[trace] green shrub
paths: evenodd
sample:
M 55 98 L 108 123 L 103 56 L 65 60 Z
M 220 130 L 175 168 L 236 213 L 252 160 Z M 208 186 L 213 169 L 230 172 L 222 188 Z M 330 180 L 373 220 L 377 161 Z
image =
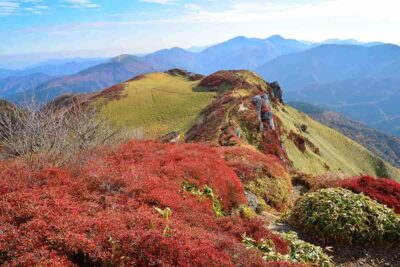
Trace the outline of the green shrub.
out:
M 332 240 L 350 243 L 357 241 L 394 241 L 400 239 L 400 217 L 393 212 L 394 211 L 362 194 L 356 194 L 348 190 L 336 188 L 334 189 L 325 189 L 315 192 L 307 194 L 297 201 L 290 215 L 289 220 L 292 223 L 303 227 L 306 232 L 316 237 Z
M 331 257 L 327 255 L 321 247 L 311 244 L 299 239 L 295 232 L 289 232 L 280 234 L 283 238 L 289 245 L 289 251 L 285 256 L 275 250 L 274 243 L 270 240 L 266 240 L 262 239 L 258 242 L 248 237 L 244 236 L 243 241 L 249 249 L 256 249 L 263 253 L 263 259 L 269 262 L 274 261 L 285 261 L 289 262 L 296 263 L 308 264 L 312 266 L 327 267 L 333 267 L 334 265 Z
M 199 197 L 199 200 L 201 200 L 203 196 L 212 200 L 212 206 L 213 210 L 217 217 L 221 217 L 225 216 L 225 215 L 222 209 L 222 204 L 218 197 L 216 197 L 211 187 L 205 186 L 203 190 L 200 190 L 196 185 L 192 184 L 189 183 L 185 181 L 182 185 L 183 189 L 188 192 Z
M 295 262 L 310 264 L 313 266 L 327 267 L 334 266 L 333 262 L 331 257 L 327 255 L 321 247 L 314 245 L 299 239 L 295 232 L 288 232 L 283 234 L 282 233 L 283 238 L 289 243 L 290 247 L 288 256 L 290 261 Z
M 250 208 L 250 207 L 246 205 L 241 205 L 239 209 L 240 215 L 243 219 L 251 219 L 256 217 L 257 215 L 257 213 Z

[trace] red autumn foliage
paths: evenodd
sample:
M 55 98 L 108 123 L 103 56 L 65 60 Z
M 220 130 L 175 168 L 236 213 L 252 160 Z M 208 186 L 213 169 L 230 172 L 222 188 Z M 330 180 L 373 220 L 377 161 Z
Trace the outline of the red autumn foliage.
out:
M 206 77 L 200 82 L 199 86 L 203 87 L 207 87 L 210 91 L 218 91 L 221 89 L 220 87 L 225 85 L 231 87 L 237 87 L 248 88 L 252 86 L 246 81 L 247 80 L 242 79 L 237 75 L 239 71 L 219 71 L 215 73 Z
M 375 178 L 367 176 L 360 176 L 362 177 L 357 177 L 338 181 L 338 186 L 351 190 L 357 193 L 362 193 L 391 208 L 393 208 L 396 213 L 400 213 L 400 183 L 389 179 L 383 178 Z
M 114 99 L 119 99 L 126 96 L 126 94 L 124 95 L 121 94 L 124 89 L 125 89 L 126 85 L 127 84 L 121 83 L 116 85 L 115 85 L 101 91 L 90 96 L 90 100 L 102 98 L 109 100 Z M 142 78 L 139 76 L 131 80 Z
M 254 180 L 259 175 L 291 180 L 285 168 L 281 163 L 280 159 L 273 155 L 269 154 L 263 154 L 253 150 L 247 148 L 239 147 L 227 147 L 223 149 L 225 155 L 225 159 L 242 181 L 244 183 Z
M 265 263 L 258 252 L 246 249 L 241 241 L 243 233 L 256 239 L 265 238 L 272 239 L 279 253 L 287 253 L 288 247 L 284 240 L 268 231 L 262 222 L 256 219 L 246 220 L 234 215 L 217 218 L 212 207 L 212 201 L 205 197 L 200 198 L 183 190 L 182 185 L 184 180 L 201 188 L 209 186 L 219 198 L 227 215 L 232 209 L 246 202 L 241 182 L 233 170 L 227 165 L 219 148 L 196 144 L 175 145 L 133 141 L 115 150 L 100 148 L 85 156 L 79 165 L 66 170 L 50 168 L 31 174 L 28 167 L 12 162 L 0 164 L 0 265 L 11 266 L 150 266 L 297 266 L 284 263 Z M 173 213 L 166 219 L 153 208 L 164 209 L 169 207 Z

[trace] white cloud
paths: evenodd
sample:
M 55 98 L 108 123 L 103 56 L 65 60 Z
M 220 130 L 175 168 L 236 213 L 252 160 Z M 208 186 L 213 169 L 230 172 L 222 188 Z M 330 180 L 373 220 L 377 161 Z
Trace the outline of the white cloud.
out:
M 29 7 L 25 7 L 23 10 L 29 13 L 35 14 L 38 15 L 42 15 L 46 13 L 46 11 L 50 8 L 46 5 L 36 5 Z
M 161 18 L 153 20 L 111 21 L 101 21 L 71 25 L 65 25 L 59 27 L 84 28 L 96 28 L 148 24 L 164 24 L 187 23 L 234 23 L 249 22 L 253 23 L 286 20 L 298 20 L 315 19 L 319 20 L 338 19 L 349 19 L 354 20 L 361 19 L 366 21 L 381 20 L 391 20 L 400 21 L 397 12 L 397 8 L 393 8 L 398 5 L 398 0 L 381 0 L 380 2 L 365 0 L 327 0 L 314 4 L 293 4 L 274 2 L 267 3 L 245 2 L 243 0 L 235 2 L 222 10 L 216 11 L 210 11 L 205 8 L 195 4 L 185 4 L 186 11 L 179 15 L 172 18 Z M 83 7 L 92 5 L 91 0 L 63 0 L 72 4 Z M 143 2 L 171 3 L 171 0 L 139 0 Z
M 376 20 L 393 20 L 400 21 L 398 14 L 399 6 L 398 0 L 383 0 L 379 1 L 369 0 L 325 0 L 315 3 L 301 3 L 275 2 L 243 1 L 234 1 L 231 5 L 223 10 L 215 11 L 209 11 L 205 9 L 197 9 L 184 15 L 184 19 L 189 22 L 219 23 L 234 22 L 244 22 L 267 21 L 279 19 L 308 19 L 312 18 L 327 19 L 331 18 L 335 19 L 342 18 L 351 19 L 355 20 L 360 19 L 367 21 Z
M 94 3 L 90 0 L 64 0 L 62 1 L 66 3 L 66 5 L 62 5 L 62 7 L 77 8 L 83 9 L 90 8 L 98 8 L 101 6 L 99 5 Z
M 138 0 L 141 2 L 151 3 L 162 4 L 171 4 L 177 2 L 177 0 Z
M 187 9 L 196 11 L 197 10 L 201 10 L 202 8 L 202 7 L 196 4 L 190 3 L 188 3 L 183 6 Z
M 47 5 L 43 4 L 43 0 L 0 0 L 0 16 L 18 15 L 22 15 L 27 13 L 36 14 L 44 14 L 45 9 L 46 10 L 50 8 Z
M 21 4 L 13 1 L 4 1 L 0 0 L 0 15 L 10 15 L 16 13 L 19 9 Z
M 377 40 L 398 43 L 400 39 L 393 34 L 395 26 L 400 24 L 400 19 L 397 14 L 398 0 L 382 0 L 378 2 L 371 0 L 322 0 L 314 1 L 310 0 L 305 1 L 266 1 L 256 0 L 252 1 L 242 0 L 230 1 L 223 5 L 218 2 L 215 6 L 208 0 L 209 4 L 196 5 L 192 2 L 180 5 L 168 5 L 168 13 L 165 8 L 155 17 L 150 16 L 146 19 L 141 19 L 137 16 L 133 21 L 128 19 L 132 15 L 126 16 L 128 20 L 109 20 L 86 23 L 67 24 L 42 27 L 25 28 L 19 31 L 24 32 L 75 32 L 83 33 L 89 30 L 92 31 L 100 29 L 107 31 L 132 29 L 134 25 L 147 25 L 151 27 L 164 26 L 169 24 L 180 25 L 194 24 L 188 27 L 196 27 L 201 30 L 218 32 L 217 36 L 232 36 L 236 35 L 261 36 L 278 33 L 290 37 L 315 41 L 334 37 L 341 38 L 355 38 L 373 41 Z M 140 0 L 144 1 L 171 2 L 167 0 Z M 87 3 L 91 1 L 75 0 L 74 2 Z M 209 37 L 210 42 L 216 42 L 215 37 Z M 205 24 L 213 25 L 210 29 Z

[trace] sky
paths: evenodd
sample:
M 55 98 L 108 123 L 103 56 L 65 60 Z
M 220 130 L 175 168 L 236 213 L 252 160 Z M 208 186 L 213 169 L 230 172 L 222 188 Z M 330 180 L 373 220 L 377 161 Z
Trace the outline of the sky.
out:
M 379 41 L 400 44 L 400 2 L 396 0 L 232 0 L 59 0 L 0 0 L 0 56 L 26 54 L 45 53 L 48 57 L 65 56 L 84 56 L 88 57 L 111 56 L 124 53 L 139 54 L 151 52 L 162 48 L 203 46 L 220 42 L 236 36 L 265 38 L 271 35 L 278 34 L 285 37 L 318 42 L 329 38 L 354 39 L 365 41 Z

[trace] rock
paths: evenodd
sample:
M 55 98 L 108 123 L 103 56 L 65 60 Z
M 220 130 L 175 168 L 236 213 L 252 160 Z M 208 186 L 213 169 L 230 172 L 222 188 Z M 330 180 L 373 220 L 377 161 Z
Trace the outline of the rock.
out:
M 283 95 L 282 90 L 278 82 L 276 81 L 270 84 L 271 89 L 272 87 L 272 92 L 274 96 L 278 101 L 279 103 L 283 103 Z
M 180 76 L 184 77 L 189 80 L 191 81 L 195 81 L 200 80 L 205 77 L 204 76 L 200 74 L 189 72 L 188 71 L 176 68 L 175 69 L 171 69 L 167 71 L 164 72 L 173 76 Z
M 244 104 L 245 103 L 241 103 L 239 107 L 238 111 L 241 112 L 249 110 Z
M 161 137 L 161 142 L 166 143 L 177 143 L 179 141 L 180 137 L 180 135 L 178 131 L 173 131 Z
M 248 191 L 245 191 L 245 195 L 248 201 L 249 205 L 249 206 L 252 210 L 256 211 L 258 207 L 258 204 L 256 195 Z

